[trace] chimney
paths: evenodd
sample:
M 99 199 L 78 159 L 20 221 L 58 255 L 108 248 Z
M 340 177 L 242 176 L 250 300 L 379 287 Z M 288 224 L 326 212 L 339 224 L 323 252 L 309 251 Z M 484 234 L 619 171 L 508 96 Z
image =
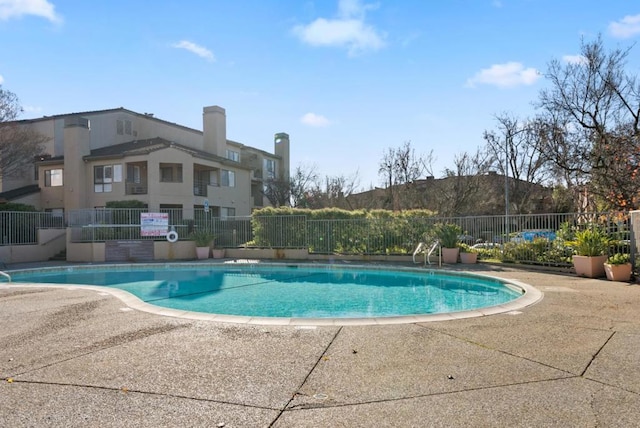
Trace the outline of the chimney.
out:
M 209 106 L 203 108 L 203 150 L 210 153 L 223 157 L 226 157 L 226 110 L 218 106 Z
M 278 166 L 278 176 L 284 178 L 288 179 L 290 175 L 290 143 L 289 134 L 281 132 L 274 135 L 274 154 L 280 157 L 281 159 Z
M 65 210 L 69 210 L 85 208 L 86 198 L 86 183 L 93 183 L 92 175 L 94 171 L 87 171 L 83 157 L 90 154 L 90 127 L 88 119 L 78 116 L 72 116 L 64 119 L 64 135 L 63 139 L 64 167 L 63 175 L 64 195 L 64 204 Z

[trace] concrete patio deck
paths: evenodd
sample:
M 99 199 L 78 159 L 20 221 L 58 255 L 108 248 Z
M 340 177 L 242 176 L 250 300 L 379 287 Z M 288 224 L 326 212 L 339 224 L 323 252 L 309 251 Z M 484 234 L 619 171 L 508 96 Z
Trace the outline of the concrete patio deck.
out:
M 436 322 L 370 326 L 265 326 L 178 319 L 130 309 L 121 301 L 105 293 L 69 288 L 14 287 L 0 282 L 0 426 L 266 427 L 398 427 L 451 426 L 640 427 L 640 286 L 552 273 L 478 265 L 478 271 L 531 284 L 545 294 L 541 301 L 520 311 L 474 318 Z

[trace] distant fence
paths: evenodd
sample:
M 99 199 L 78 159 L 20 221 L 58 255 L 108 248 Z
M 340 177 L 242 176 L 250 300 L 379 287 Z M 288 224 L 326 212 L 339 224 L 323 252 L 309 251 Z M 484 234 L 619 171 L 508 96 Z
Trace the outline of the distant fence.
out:
M 303 215 L 264 216 L 219 218 L 201 209 L 160 209 L 168 215 L 169 229 L 177 232 L 180 240 L 187 240 L 193 230 L 206 229 L 215 235 L 215 246 L 228 248 L 247 247 L 298 249 L 305 249 L 314 254 L 379 255 L 411 254 L 419 242 L 423 241 L 437 223 L 455 223 L 462 228 L 461 242 L 471 245 L 481 242 L 490 244 L 486 250 L 479 250 L 483 258 L 496 258 L 507 261 L 563 266 L 571 263 L 572 249 L 566 244 L 574 231 L 596 224 L 613 239 L 609 253 L 620 252 L 636 255 L 630 213 L 591 213 L 567 214 L 563 213 L 499 216 L 405 218 L 401 216 L 382 218 L 334 219 L 311 220 Z M 71 231 L 71 242 L 101 242 L 111 240 L 165 240 L 164 236 L 141 236 L 140 216 L 147 209 L 90 209 L 69 212 L 66 225 Z M 65 228 L 64 218 L 48 213 L 0 212 L 1 245 L 10 245 L 34 243 L 37 228 Z M 635 221 L 640 227 L 640 218 Z
M 2 211 L 0 211 L 0 246 L 19 245 L 31 245 L 37 243 L 37 231 L 40 229 L 62 229 L 66 227 L 64 217 L 57 213 L 45 212 Z

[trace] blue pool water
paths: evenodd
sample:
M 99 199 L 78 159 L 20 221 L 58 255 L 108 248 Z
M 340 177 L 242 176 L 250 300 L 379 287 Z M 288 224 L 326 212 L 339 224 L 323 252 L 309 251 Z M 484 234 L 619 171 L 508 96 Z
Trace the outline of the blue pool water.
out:
M 523 292 L 496 279 L 478 276 L 420 270 L 387 270 L 325 266 L 239 265 L 185 266 L 177 265 L 112 266 L 97 268 L 76 267 L 42 271 L 18 272 L 12 274 L 13 283 L 26 282 L 96 285 L 112 287 L 124 290 L 153 305 L 182 310 L 209 313 L 258 317 L 335 318 L 385 317 L 462 311 L 503 304 L 522 296 Z

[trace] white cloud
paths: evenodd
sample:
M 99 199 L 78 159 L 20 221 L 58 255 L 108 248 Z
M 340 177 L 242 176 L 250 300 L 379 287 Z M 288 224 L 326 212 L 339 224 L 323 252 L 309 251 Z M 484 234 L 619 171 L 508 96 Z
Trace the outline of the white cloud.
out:
M 505 88 L 509 87 L 513 87 L 521 85 L 532 85 L 541 77 L 540 73 L 534 68 L 525 68 L 520 62 L 509 62 L 504 64 L 495 64 L 487 69 L 483 69 L 471 78 L 467 80 L 466 86 L 470 87 L 474 87 L 478 84 L 486 84 Z
M 311 112 L 304 114 L 300 120 L 303 124 L 314 127 L 324 127 L 329 125 L 330 121 L 325 117 Z
M 640 33 L 640 14 L 633 16 L 629 15 L 616 22 L 611 22 L 609 25 L 609 31 L 614 37 L 621 38 L 629 38 L 634 36 Z
M 1 74 L 0 76 L 0 84 L 2 84 L 4 80 L 3 76 Z
M 337 19 L 319 18 L 307 25 L 298 25 L 293 28 L 293 33 L 298 36 L 301 41 L 312 46 L 329 46 L 346 48 L 351 56 L 367 51 L 375 51 L 385 46 L 384 37 L 374 27 L 365 23 L 365 15 L 367 10 L 375 9 L 378 5 L 364 4 L 359 0 L 339 0 Z
M 55 6 L 47 0 L 0 0 L 0 20 L 7 20 L 20 17 L 24 15 L 33 15 L 42 17 L 54 23 L 62 23 L 62 17 L 55 12 Z
M 587 62 L 587 58 L 581 55 L 564 55 L 562 58 L 563 61 L 570 64 L 586 64 Z
M 202 46 L 201 46 L 189 41 L 183 40 L 178 43 L 175 43 L 170 46 L 180 49 L 184 49 L 197 55 L 211 62 L 215 61 L 214 54 L 208 49 Z

